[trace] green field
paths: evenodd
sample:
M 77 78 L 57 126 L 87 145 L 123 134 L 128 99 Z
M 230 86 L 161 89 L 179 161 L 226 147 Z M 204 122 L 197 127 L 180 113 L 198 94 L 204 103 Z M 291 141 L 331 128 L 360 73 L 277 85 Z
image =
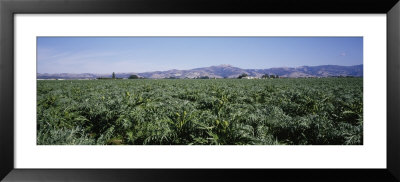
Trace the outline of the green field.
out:
M 264 79 L 254 80 L 232 79 L 201 80 L 185 79 L 169 80 L 165 79 L 155 80 L 146 79 L 130 80 L 37 80 L 37 145 L 77 145 L 81 144 L 92 145 L 200 145 L 363 145 L 363 78 L 299 78 L 297 79 Z

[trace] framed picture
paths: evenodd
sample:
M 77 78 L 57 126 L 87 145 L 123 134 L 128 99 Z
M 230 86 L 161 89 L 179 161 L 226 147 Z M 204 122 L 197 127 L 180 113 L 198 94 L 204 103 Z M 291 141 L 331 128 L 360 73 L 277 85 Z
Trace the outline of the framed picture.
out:
M 57 1 L 0 1 L 1 23 L 1 90 L 0 94 L 1 166 L 0 178 L 6 181 L 32 180 L 37 181 L 100 181 L 165 180 L 182 181 L 187 179 L 220 181 L 229 177 L 245 180 L 257 180 L 267 178 L 276 181 L 298 180 L 302 181 L 341 180 L 368 181 L 400 181 L 398 105 L 399 59 L 399 24 L 400 8 L 397 1 L 305 1 L 301 3 L 285 1 L 246 2 L 176 1 L 165 2 L 159 1 Z

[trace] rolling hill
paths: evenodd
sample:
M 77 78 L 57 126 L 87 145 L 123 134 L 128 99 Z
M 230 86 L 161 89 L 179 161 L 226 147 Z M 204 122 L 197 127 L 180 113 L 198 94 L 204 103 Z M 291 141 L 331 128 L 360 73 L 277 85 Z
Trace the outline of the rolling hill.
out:
M 127 78 L 131 75 L 135 74 L 141 77 L 157 79 L 174 77 L 175 78 L 196 78 L 200 77 L 219 78 L 235 78 L 244 73 L 253 77 L 260 77 L 265 74 L 274 75 L 281 77 L 297 78 L 302 77 L 325 77 L 344 76 L 363 77 L 363 65 L 346 66 L 332 65 L 309 66 L 291 67 L 284 67 L 264 69 L 244 69 L 225 64 L 222 65 L 214 66 L 184 70 L 179 70 L 175 69 L 166 71 L 158 71 L 138 73 L 130 72 L 132 73 L 116 73 L 116 77 L 121 78 Z M 49 74 L 47 73 L 37 73 L 37 79 L 95 79 L 99 77 L 111 77 L 111 73 L 109 74 L 81 73 L 82 74 L 64 73 Z

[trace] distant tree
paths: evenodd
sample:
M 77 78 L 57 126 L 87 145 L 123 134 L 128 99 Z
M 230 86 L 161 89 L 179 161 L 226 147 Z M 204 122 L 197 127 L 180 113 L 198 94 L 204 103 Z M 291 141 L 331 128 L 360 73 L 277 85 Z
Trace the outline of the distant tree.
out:
M 131 75 L 130 74 L 129 79 L 139 79 L 139 76 L 135 75 Z
M 275 78 L 279 78 L 279 76 L 277 75 L 275 75 Z
M 240 75 L 239 74 L 238 79 L 240 79 L 244 77 L 245 77 L 249 76 L 245 73 L 244 73 Z
M 203 76 L 199 77 L 199 79 L 209 79 L 209 77 L 207 76 Z
M 115 73 L 113 71 L 112 75 L 112 79 L 113 79 L 117 78 L 115 77 Z
M 265 74 L 261 77 L 264 78 L 269 78 L 269 75 L 267 74 Z
M 270 75 L 270 78 L 275 78 L 275 75 Z
M 103 80 L 108 80 L 113 78 L 105 77 L 99 77 L 96 79 Z

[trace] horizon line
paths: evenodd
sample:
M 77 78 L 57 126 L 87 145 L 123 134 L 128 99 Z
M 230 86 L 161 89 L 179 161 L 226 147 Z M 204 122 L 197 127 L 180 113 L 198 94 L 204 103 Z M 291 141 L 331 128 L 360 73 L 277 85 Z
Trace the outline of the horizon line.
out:
M 271 69 L 280 68 L 293 68 L 308 67 L 327 66 L 341 66 L 346 67 L 363 65 L 363 63 L 361 64 L 351 65 L 345 66 L 347 65 L 335 65 L 331 64 L 321 65 L 316 65 L 312 66 L 306 65 L 292 67 L 286 66 L 277 67 L 263 68 L 242 68 L 229 64 L 225 64 L 213 65 L 205 67 L 201 67 L 186 69 L 171 69 L 163 71 L 158 70 L 154 71 L 136 72 L 114 72 L 108 73 L 110 72 L 104 73 L 87 72 L 75 73 L 60 72 L 58 73 L 41 73 L 37 72 L 36 74 L 111 74 L 113 73 L 118 74 L 131 73 L 137 74 L 153 72 L 162 72 L 175 70 L 179 71 L 183 71 L 197 69 L 205 68 L 214 67 L 224 66 L 233 67 L 246 70 L 250 69 L 253 70 Z

